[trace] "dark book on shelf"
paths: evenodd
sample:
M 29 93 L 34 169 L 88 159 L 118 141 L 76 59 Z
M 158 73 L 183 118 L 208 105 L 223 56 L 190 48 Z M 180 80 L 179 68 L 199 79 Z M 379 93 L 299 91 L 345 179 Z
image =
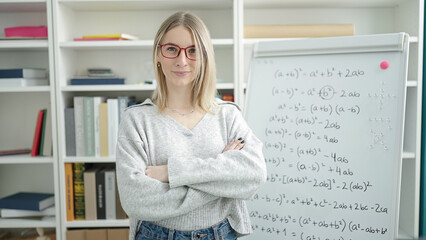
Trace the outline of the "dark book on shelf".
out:
M 54 194 L 48 193 L 24 192 L 20 192 L 13 194 L 0 199 L 0 208 L 9 209 L 18 209 L 27 210 L 40 211 L 45 209 L 53 205 L 54 205 Z
M 123 78 L 112 78 L 114 77 L 108 78 L 102 78 L 88 77 L 86 78 L 71 78 L 70 80 L 70 84 L 73 85 L 123 85 L 125 81 L 125 79 Z
M 47 77 L 47 73 L 46 69 L 36 68 L 20 68 L 16 69 L 0 69 L 0 79 L 5 78 L 42 78 L 46 79 Z
M 76 148 L 75 135 L 74 108 L 65 108 L 64 112 L 65 118 L 65 127 L 66 147 L 66 156 L 76 156 Z
M 96 172 L 96 200 L 97 211 L 96 209 L 97 215 L 97 219 L 106 219 L 105 199 L 105 170 L 107 169 L 102 169 Z

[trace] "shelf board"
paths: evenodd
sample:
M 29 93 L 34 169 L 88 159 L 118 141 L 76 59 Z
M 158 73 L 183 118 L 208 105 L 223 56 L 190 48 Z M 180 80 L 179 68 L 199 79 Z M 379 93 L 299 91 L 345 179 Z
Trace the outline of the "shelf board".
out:
M 417 81 L 415 80 L 407 80 L 407 87 L 417 87 L 418 85 Z
M 288 0 L 284 1 L 280 0 L 265 0 L 261 1 L 255 0 L 244 0 L 244 8 L 250 9 L 251 8 L 290 8 L 288 7 L 297 8 L 341 8 L 370 7 L 395 7 L 404 2 L 404 0 L 360 0 L 356 1 L 350 0 L 319 0 L 315 1 L 309 0 Z
M 232 9 L 232 1 L 226 0 L 205 1 L 193 0 L 165 1 L 161 1 L 147 0 L 149 1 L 131 0 L 122 1 L 116 0 L 92 0 L 88 1 L 80 0 L 58 0 L 59 4 L 64 5 L 74 10 L 79 11 L 122 11 L 129 10 L 133 11 L 138 10 L 171 10 L 175 11 L 181 9 L 181 10 L 206 9 L 212 10 L 213 9 Z
M 25 40 L 21 39 L 23 40 L 0 40 L 0 49 L 1 51 L 6 50 L 21 50 L 19 49 L 28 50 L 32 49 L 37 50 L 47 50 L 48 48 L 48 40 L 46 39 L 36 40 L 30 39 L 32 40 Z M 0 5 L 0 10 L 1 8 L 1 3 Z
M 0 92 L 8 92 L 6 93 L 14 92 L 12 93 L 21 92 L 49 92 L 50 90 L 50 86 L 29 86 L 27 87 L 0 87 Z
M 119 219 L 115 220 L 81 220 L 67 221 L 66 223 L 66 227 L 69 228 L 83 228 L 102 227 L 106 227 L 104 228 L 111 227 L 129 227 L 129 220 L 127 219 Z
M 65 157 L 64 159 L 64 163 L 76 163 L 80 162 L 91 163 L 115 163 L 115 157 Z
M 90 49 L 94 50 L 115 49 L 146 49 L 144 50 L 152 49 L 154 42 L 153 40 L 120 40 L 118 41 L 73 41 L 61 42 L 60 45 L 61 48 L 74 49 L 74 50 L 83 49 L 85 50 Z M 217 47 L 224 46 L 233 46 L 234 42 L 233 39 L 212 39 L 212 44 Z
M 0 218 L 0 229 L 5 228 L 35 228 L 39 227 L 48 228 L 55 228 L 56 226 L 55 219 L 53 218 L 46 220 L 18 219 Z
M 405 159 L 414 159 L 416 156 L 414 152 L 403 152 L 403 154 L 402 158 Z
M 29 155 L 13 155 L 9 156 L 1 156 L 0 159 L 0 165 L 3 164 L 32 164 L 49 163 L 53 163 L 54 160 L 53 157 L 43 157 L 45 156 L 32 157 Z
M 8 13 L 13 12 L 45 12 L 46 10 L 46 0 L 0 0 L 0 12 L 4 12 Z
M 129 84 L 125 84 L 123 85 L 79 85 L 67 86 L 60 88 L 64 92 L 83 92 L 104 91 L 151 91 L 155 90 L 155 86 L 153 85 L 143 85 Z M 234 84 L 232 83 L 217 83 L 217 89 L 221 90 L 232 89 L 234 88 Z
M 84 92 L 103 91 L 151 91 L 155 89 L 155 85 L 143 85 L 129 84 L 126 84 L 122 85 L 81 85 L 65 86 L 60 89 L 64 92 Z

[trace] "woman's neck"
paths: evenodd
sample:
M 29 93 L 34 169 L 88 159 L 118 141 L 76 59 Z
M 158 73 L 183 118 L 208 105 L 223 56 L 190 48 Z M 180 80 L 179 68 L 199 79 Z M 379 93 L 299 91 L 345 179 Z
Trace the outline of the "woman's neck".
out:
M 194 107 L 192 100 L 193 95 L 192 93 L 192 89 L 188 88 L 183 89 L 183 88 L 179 89 L 173 89 L 171 92 L 169 89 L 168 94 L 167 107 L 172 109 L 179 110 L 190 110 L 194 109 L 195 105 Z

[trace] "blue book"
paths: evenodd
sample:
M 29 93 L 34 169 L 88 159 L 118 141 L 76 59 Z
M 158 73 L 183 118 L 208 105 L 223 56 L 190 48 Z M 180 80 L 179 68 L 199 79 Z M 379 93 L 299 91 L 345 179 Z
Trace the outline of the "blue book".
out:
M 27 210 L 40 211 L 45 209 L 53 205 L 54 205 L 54 194 L 46 193 L 24 192 L 20 192 L 13 194 L 0 199 L 0 208 L 9 209 L 18 209 Z
M 46 79 L 47 77 L 47 73 L 46 69 L 34 68 L 20 68 L 18 69 L 0 69 L 0 80 L 3 78 L 26 78 L 30 79 L 35 78 L 41 78 Z
M 70 80 L 70 84 L 73 85 L 108 85 L 112 84 L 117 85 L 124 84 L 124 78 L 71 78 Z

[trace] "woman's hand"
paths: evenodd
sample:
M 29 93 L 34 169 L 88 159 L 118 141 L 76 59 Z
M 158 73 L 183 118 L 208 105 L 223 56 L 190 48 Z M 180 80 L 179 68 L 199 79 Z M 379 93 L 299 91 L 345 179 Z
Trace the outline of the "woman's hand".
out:
M 223 149 L 222 153 L 230 150 L 239 150 L 243 148 L 245 144 L 243 139 L 241 138 L 237 139 L 239 140 L 234 140 L 228 143 L 226 147 Z
M 168 175 L 168 169 L 167 165 L 161 165 L 159 166 L 148 166 L 145 171 L 146 176 L 160 181 L 164 183 L 168 183 L 169 182 Z

